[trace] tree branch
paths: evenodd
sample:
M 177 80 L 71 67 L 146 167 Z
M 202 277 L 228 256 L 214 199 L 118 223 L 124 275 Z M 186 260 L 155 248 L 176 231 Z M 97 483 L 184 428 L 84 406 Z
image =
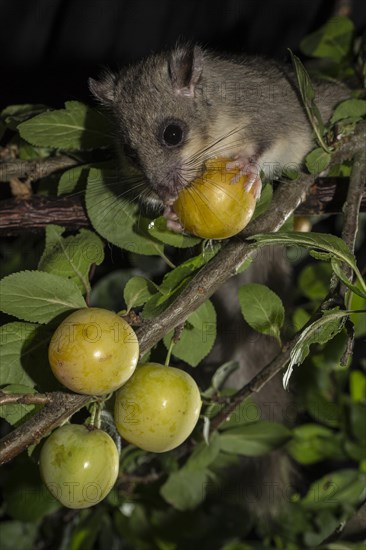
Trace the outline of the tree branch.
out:
M 84 208 L 82 197 L 78 195 L 57 197 L 47 197 L 35 195 L 28 198 L 18 199 L 8 199 L 0 201 L 0 236 L 12 236 L 31 231 L 43 231 L 46 226 L 51 223 L 61 225 L 68 230 L 75 230 L 86 227 L 91 227 Z M 349 179 L 343 178 L 320 178 L 314 183 L 308 196 L 304 202 L 299 205 L 296 211 L 296 215 L 333 214 L 341 212 L 346 199 Z M 361 203 L 361 210 L 366 212 L 366 194 L 364 192 Z
M 249 224 L 245 231 L 225 243 L 219 253 L 194 276 L 189 285 L 185 287 L 173 303 L 162 313 L 152 320 L 145 321 L 136 331 L 139 340 L 141 356 L 161 339 L 165 334 L 185 321 L 189 315 L 205 301 L 224 283 L 235 274 L 244 261 L 252 255 L 256 246 L 245 241 L 246 236 L 277 231 L 306 197 L 313 182 L 313 176 L 304 174 L 296 181 L 284 183 L 276 190 L 269 210 L 264 214 Z M 87 404 L 94 397 L 65 393 L 53 402 L 47 404 L 29 420 L 14 430 L 0 441 L 0 464 L 8 461 L 24 450 L 30 445 L 38 441 L 61 423 Z M 256 391 L 261 387 L 281 369 L 291 349 L 291 345 L 284 349 L 284 357 L 279 356 L 266 368 L 264 374 L 260 373 L 249 383 L 248 387 L 238 391 L 247 396 L 248 391 Z M 363 148 L 366 134 L 366 127 L 361 125 L 353 139 L 342 144 L 336 154 L 337 162 L 351 157 Z M 241 394 L 240 401 L 245 398 Z
M 53 401 L 56 397 L 56 393 L 43 393 L 45 394 L 37 393 L 24 394 L 10 393 L 6 393 L 0 390 L 0 405 L 17 404 L 29 405 L 34 404 L 44 405 L 49 403 Z
M 10 181 L 14 178 L 29 178 L 34 182 L 55 172 L 76 166 L 80 164 L 80 161 L 64 155 L 60 155 L 53 157 L 49 157 L 42 159 L 28 161 L 18 159 L 5 161 L 0 163 L 0 181 L 5 182 Z
M 47 404 L 27 421 L 2 438 L 0 442 L 0 465 L 5 463 L 12 459 L 33 444 L 37 444 L 41 439 L 47 435 L 76 412 L 93 400 L 92 396 L 54 392 L 51 402 Z

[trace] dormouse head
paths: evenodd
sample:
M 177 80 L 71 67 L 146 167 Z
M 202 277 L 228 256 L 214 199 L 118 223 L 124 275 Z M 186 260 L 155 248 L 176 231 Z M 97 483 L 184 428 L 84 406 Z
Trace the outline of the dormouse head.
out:
M 204 160 L 200 155 L 207 132 L 207 123 L 209 103 L 205 97 L 204 52 L 198 46 L 190 47 L 178 47 L 168 54 L 162 54 L 151 56 L 138 64 L 116 74 L 108 73 L 99 81 L 89 80 L 90 89 L 100 102 L 110 110 L 116 126 L 117 145 L 136 167 L 142 171 L 148 183 L 152 198 L 166 204 L 175 199 L 179 190 L 188 184 L 201 171 Z

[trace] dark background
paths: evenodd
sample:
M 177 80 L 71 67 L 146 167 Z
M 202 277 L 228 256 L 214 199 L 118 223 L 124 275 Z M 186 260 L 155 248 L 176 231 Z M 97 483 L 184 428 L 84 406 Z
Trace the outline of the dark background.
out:
M 286 47 L 296 50 L 302 37 L 322 25 L 334 12 L 337 2 L 329 0 L 200 0 L 33 0 L 26 2 L 19 0 L 0 0 L 0 108 L 9 104 L 24 103 L 43 103 L 53 106 L 61 106 L 65 100 L 74 99 L 92 101 L 87 86 L 87 77 L 97 76 L 103 66 L 115 67 L 132 62 L 154 51 L 174 45 L 177 39 L 188 39 L 219 50 L 266 55 L 282 59 L 287 57 Z M 366 0 L 353 0 L 352 18 L 359 30 L 366 28 Z

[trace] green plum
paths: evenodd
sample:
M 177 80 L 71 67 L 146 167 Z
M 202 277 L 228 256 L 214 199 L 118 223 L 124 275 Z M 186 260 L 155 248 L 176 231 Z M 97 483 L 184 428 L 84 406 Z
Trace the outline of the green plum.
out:
M 166 452 L 178 446 L 191 434 L 198 420 L 202 403 L 198 386 L 192 377 L 187 373 L 179 369 L 155 363 L 147 363 L 137 367 L 136 371 L 126 384 L 118 390 L 116 395 L 114 416 L 117 429 L 124 439 L 142 449 L 154 452 Z
M 53 431 L 44 444 L 40 454 L 40 472 L 44 482 L 54 497 L 60 501 L 64 506 L 75 509 L 86 508 L 93 506 L 105 498 L 111 490 L 117 478 L 119 469 L 119 454 L 113 439 L 105 432 L 96 428 L 91 429 L 83 425 L 67 424 Z
M 139 357 L 139 344 L 135 333 L 128 323 L 115 313 L 104 309 L 96 308 L 84 308 L 69 315 L 58 327 L 52 337 L 48 353 L 50 365 L 55 376 L 61 383 L 74 392 L 93 395 L 102 395 L 114 391 L 127 381 L 134 372 Z

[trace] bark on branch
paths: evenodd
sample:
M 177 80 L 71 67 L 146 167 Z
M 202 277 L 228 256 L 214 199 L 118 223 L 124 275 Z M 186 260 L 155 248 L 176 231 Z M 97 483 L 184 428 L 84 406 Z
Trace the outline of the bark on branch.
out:
M 0 201 L 0 236 L 12 236 L 31 231 L 35 232 L 42 231 L 49 223 L 61 225 L 68 230 L 91 227 L 85 210 L 81 196 L 46 197 L 35 195 L 25 199 L 8 199 Z M 304 203 L 299 204 L 295 215 L 331 214 L 340 213 L 346 200 L 349 182 L 349 178 L 319 178 L 312 186 L 309 194 Z M 364 192 L 361 201 L 361 211 L 366 211 L 366 193 Z
M 275 192 L 269 211 L 250 223 L 244 232 L 226 243 L 215 257 L 198 272 L 170 306 L 154 319 L 146 321 L 136 331 L 140 344 L 140 351 L 142 355 L 158 342 L 165 334 L 184 322 L 188 316 L 213 294 L 219 287 L 235 274 L 244 261 L 252 255 L 255 249 L 253 245 L 245 240 L 246 237 L 260 233 L 276 232 L 305 199 L 313 182 L 313 175 L 303 175 L 296 181 L 282 184 Z M 90 401 L 91 397 L 65 393 L 57 400 L 46 405 L 29 420 L 14 430 L 0 441 L 0 464 L 9 460 L 43 437 Z M 247 389 L 241 389 L 240 401 L 261 387 L 280 369 L 291 349 L 291 345 L 284 350 L 285 357 L 276 358 L 266 373 L 260 373 L 250 383 Z M 336 163 L 345 158 L 351 158 L 364 148 L 366 129 L 362 125 L 354 139 L 342 145 L 337 153 Z

